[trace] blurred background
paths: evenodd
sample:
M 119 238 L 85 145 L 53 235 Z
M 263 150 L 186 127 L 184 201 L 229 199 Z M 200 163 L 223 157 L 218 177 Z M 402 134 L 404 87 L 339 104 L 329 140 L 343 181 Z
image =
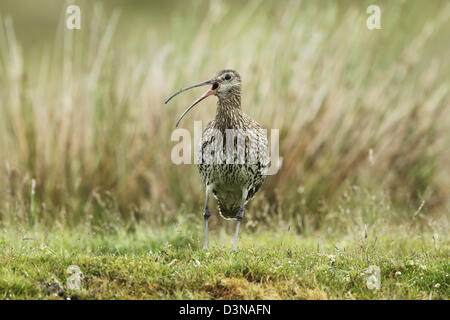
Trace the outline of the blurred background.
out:
M 414 227 L 447 233 L 450 204 L 450 64 L 450 4 L 445 1 L 166 1 L 119 1 L 1 0 L 0 5 L 0 227 L 19 227 L 25 229 L 36 225 L 68 229 L 81 227 L 90 230 L 112 231 L 124 227 L 131 231 L 139 224 L 153 228 L 192 220 L 201 225 L 204 190 L 195 165 L 173 165 L 170 156 L 174 144 L 169 138 L 180 113 L 202 92 L 193 89 L 167 105 L 162 102 L 177 89 L 208 79 L 219 70 L 229 68 L 237 70 L 243 79 L 243 110 L 266 128 L 280 128 L 280 154 L 284 160 L 278 174 L 270 177 L 250 205 L 244 220 L 249 231 L 264 228 L 310 233 L 317 231 L 339 234 L 363 228 Z M 203 120 L 204 125 L 215 115 L 215 100 L 211 97 L 187 116 L 181 125 L 193 132 L 193 120 Z M 81 8 L 81 30 L 69 30 L 65 27 L 66 7 L 75 3 Z M 366 8 L 372 4 L 381 6 L 381 30 L 368 30 Z M 235 226 L 220 219 L 211 219 L 213 229 Z

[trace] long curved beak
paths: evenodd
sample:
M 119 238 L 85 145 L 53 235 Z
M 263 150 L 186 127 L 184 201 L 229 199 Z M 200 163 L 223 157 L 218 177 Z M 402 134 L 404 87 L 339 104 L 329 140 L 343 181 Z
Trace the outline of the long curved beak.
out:
M 208 90 L 200 97 L 191 104 L 181 115 L 176 123 L 177 128 L 180 122 L 187 113 L 197 104 L 204 99 L 210 95 L 214 93 L 217 88 L 218 87 L 213 85 L 213 87 Z M 175 93 L 166 100 L 165 103 L 166 104 L 174 97 L 179 94 L 190 89 L 214 83 L 214 79 L 211 79 L 204 82 L 187 87 Z

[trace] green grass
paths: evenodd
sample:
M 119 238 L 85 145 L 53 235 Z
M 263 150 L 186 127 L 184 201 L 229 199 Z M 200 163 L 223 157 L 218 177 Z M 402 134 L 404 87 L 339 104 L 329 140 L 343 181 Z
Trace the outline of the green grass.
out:
M 450 66 L 449 53 L 450 7 L 448 1 L 378 1 L 382 11 L 382 30 L 367 30 L 366 25 L 368 1 L 180 1 L 152 4 L 147 1 L 79 1 L 82 13 L 82 30 L 71 31 L 64 28 L 66 3 L 58 0 L 43 0 L 38 9 L 31 0 L 1 0 L 0 13 L 0 299 L 39 299 L 82 298 L 86 299 L 211 298 L 449 299 L 450 135 Z M 234 68 L 243 78 L 243 110 L 267 129 L 279 129 L 282 165 L 277 175 L 270 176 L 246 209 L 239 253 L 230 253 L 233 223 L 211 218 L 211 252 L 200 251 L 204 189 L 194 165 L 175 166 L 169 157 L 176 142 L 170 140 L 177 117 L 200 93 L 193 89 L 165 106 L 164 101 L 174 90 L 207 79 L 223 68 Z M 194 120 L 202 120 L 204 125 L 215 116 L 215 101 L 212 97 L 193 110 L 182 125 L 191 130 Z M 78 265 L 84 274 L 82 290 L 70 291 L 66 286 L 68 265 Z M 367 289 L 365 270 L 374 265 L 381 269 L 381 289 Z
M 301 237 L 290 232 L 273 232 L 253 233 L 243 230 L 238 252 L 231 253 L 231 237 L 224 233 L 212 232 L 209 253 L 200 250 L 201 232 L 200 228 L 174 226 L 163 231 L 137 230 L 132 234 L 121 232 L 111 235 L 54 232 L 46 234 L 39 232 L 9 234 L 4 230 L 0 237 L 0 299 L 226 299 L 448 299 L 450 282 L 449 276 L 450 270 L 448 241 L 436 238 L 429 234 L 418 234 L 396 236 L 392 233 L 340 238 L 324 238 L 320 236 Z M 83 273 L 81 290 L 68 290 L 66 284 L 68 276 L 66 272 L 69 265 L 78 265 Z M 366 270 L 372 265 L 378 266 L 380 270 L 380 290 L 368 288 Z

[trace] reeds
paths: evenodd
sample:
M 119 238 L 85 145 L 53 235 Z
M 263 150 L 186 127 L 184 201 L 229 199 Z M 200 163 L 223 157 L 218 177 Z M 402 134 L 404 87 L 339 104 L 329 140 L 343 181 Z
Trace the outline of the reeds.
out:
M 207 79 L 221 68 L 238 69 L 243 79 L 243 109 L 265 127 L 280 129 L 280 148 L 283 164 L 279 174 L 270 177 L 253 205 L 254 216 L 261 220 L 274 216 L 287 221 L 300 221 L 308 216 L 317 227 L 330 212 L 329 208 L 350 185 L 386 192 L 394 204 L 409 210 L 424 201 L 427 214 L 442 216 L 449 207 L 450 173 L 450 116 L 448 40 L 449 5 L 445 2 L 435 2 L 427 8 L 430 13 L 417 17 L 428 4 L 417 1 L 383 3 L 382 30 L 369 31 L 365 25 L 366 14 L 363 2 L 343 5 L 339 2 L 319 3 L 294 1 L 279 3 L 252 1 L 241 4 L 214 1 L 206 4 L 208 11 L 200 10 L 199 5 L 182 12 L 176 10 L 164 25 L 151 25 L 149 30 L 139 30 L 125 38 L 115 36 L 120 13 L 107 14 L 96 5 L 91 21 L 85 19 L 81 31 L 60 31 L 53 45 L 30 58 L 15 37 L 12 18 L 0 19 L 0 223 L 26 223 L 32 221 L 65 226 L 92 225 L 118 219 L 125 222 L 144 221 L 155 223 L 175 221 L 180 214 L 199 211 L 205 194 L 194 165 L 174 166 L 169 158 L 173 143 L 170 138 L 176 118 L 197 92 L 186 93 L 167 107 L 162 101 L 177 88 Z M 203 104 L 186 119 L 183 125 L 192 130 L 192 119 L 209 121 L 215 113 L 215 102 L 211 100 Z M 30 197 L 32 178 L 35 182 L 34 195 Z

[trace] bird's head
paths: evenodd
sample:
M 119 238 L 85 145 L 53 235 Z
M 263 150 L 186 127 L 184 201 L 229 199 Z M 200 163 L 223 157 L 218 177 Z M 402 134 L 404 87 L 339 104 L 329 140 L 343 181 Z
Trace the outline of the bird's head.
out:
M 185 110 L 176 123 L 176 128 L 182 119 L 194 106 L 207 97 L 211 95 L 215 95 L 221 100 L 225 100 L 230 99 L 236 96 L 240 97 L 241 87 L 241 79 L 239 73 L 233 70 L 226 69 L 218 72 L 214 77 L 209 80 L 187 87 L 177 92 L 170 97 L 165 101 L 166 105 L 173 97 L 185 91 L 193 88 L 207 85 L 211 86 L 205 93 L 196 100 Z
M 219 99 L 225 99 L 229 98 L 234 95 L 240 94 L 241 88 L 241 79 L 239 73 L 233 70 L 222 70 L 216 74 L 216 75 L 213 79 L 217 86 L 215 95 L 219 97 Z

